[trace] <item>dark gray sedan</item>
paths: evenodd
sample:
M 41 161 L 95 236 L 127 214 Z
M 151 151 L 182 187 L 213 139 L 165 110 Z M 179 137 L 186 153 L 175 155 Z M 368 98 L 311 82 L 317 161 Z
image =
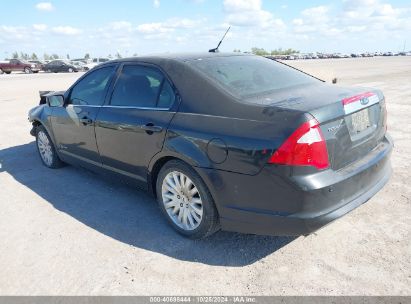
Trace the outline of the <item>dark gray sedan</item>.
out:
M 377 89 L 345 88 L 327 84 L 311 76 L 275 61 L 250 55 L 205 53 L 201 54 L 156 56 L 117 60 L 103 64 L 85 74 L 65 92 L 42 92 L 40 104 L 29 112 L 29 119 L 33 126 L 31 133 L 36 139 L 39 154 L 44 165 L 56 169 L 66 163 L 82 166 L 150 191 L 157 198 L 161 210 L 174 229 L 186 236 L 193 238 L 205 237 L 220 229 L 248 233 L 274 235 L 294 235 L 309 234 L 364 203 L 383 187 L 390 177 L 391 168 L 389 159 L 393 144 L 386 132 L 385 96 Z
M 43 66 L 43 70 L 47 72 L 59 73 L 60 72 L 67 72 L 71 73 L 73 72 L 77 72 L 80 70 L 79 67 L 76 66 L 71 63 L 72 62 L 61 60 L 54 60 L 48 63 Z

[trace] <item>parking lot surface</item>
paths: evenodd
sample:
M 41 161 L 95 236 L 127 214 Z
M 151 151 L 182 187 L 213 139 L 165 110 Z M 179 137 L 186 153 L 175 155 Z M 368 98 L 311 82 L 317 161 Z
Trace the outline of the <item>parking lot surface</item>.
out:
M 329 81 L 334 77 L 338 77 L 338 85 L 354 85 L 380 88 L 385 93 L 389 115 L 388 128 L 395 141 L 395 147 L 392 157 L 394 173 L 388 185 L 368 202 L 339 220 L 310 236 L 297 238 L 256 236 L 221 232 L 207 239 L 198 241 L 187 240 L 174 233 L 162 217 L 153 198 L 143 192 L 105 180 L 90 172 L 69 166 L 56 170 L 45 169 L 38 157 L 33 137 L 29 135 L 30 125 L 27 120 L 27 111 L 39 102 L 38 90 L 64 90 L 82 74 L 22 74 L 0 75 L 0 119 L 3 130 L 0 134 L 0 295 L 275 295 L 411 295 L 411 121 L 411 57 L 377 57 L 330 60 L 287 61 L 287 63 Z

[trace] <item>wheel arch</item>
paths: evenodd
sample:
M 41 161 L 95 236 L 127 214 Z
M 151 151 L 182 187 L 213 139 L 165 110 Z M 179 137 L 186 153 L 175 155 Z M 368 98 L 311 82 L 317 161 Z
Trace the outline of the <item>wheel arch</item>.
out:
M 156 184 L 158 175 L 162 167 L 167 163 L 172 160 L 177 160 L 182 162 L 186 164 L 192 168 L 198 175 L 207 187 L 211 195 L 215 205 L 217 209 L 218 214 L 220 214 L 220 209 L 219 204 L 217 201 L 217 195 L 213 186 L 213 179 L 219 180 L 218 173 L 214 172 L 215 170 L 208 168 L 202 168 L 188 158 L 181 155 L 173 154 L 164 154 L 155 156 L 150 163 L 149 168 L 148 179 L 148 188 L 150 193 L 157 199 L 156 188 Z
M 51 125 L 48 123 L 47 114 L 45 111 L 47 112 L 44 105 L 40 106 L 31 113 L 29 119 L 33 127 L 33 128 L 37 128 L 39 126 L 43 126 L 49 135 L 54 145 L 56 144 L 55 137 L 54 139 L 54 134 L 52 131 Z M 35 133 L 31 135 L 35 136 Z

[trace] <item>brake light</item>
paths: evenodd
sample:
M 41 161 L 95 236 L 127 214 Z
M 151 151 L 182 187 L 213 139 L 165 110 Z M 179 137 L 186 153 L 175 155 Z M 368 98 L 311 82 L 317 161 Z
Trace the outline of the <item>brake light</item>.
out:
M 313 119 L 304 123 L 295 131 L 291 135 L 273 154 L 269 159 L 269 163 L 274 164 L 279 164 L 297 166 L 313 166 L 319 169 L 324 169 L 329 167 L 328 153 L 325 140 L 317 120 Z
M 387 120 L 387 115 L 388 117 L 387 109 L 385 103 L 383 105 L 383 126 L 385 127 L 385 131 L 386 133 L 388 129 Z

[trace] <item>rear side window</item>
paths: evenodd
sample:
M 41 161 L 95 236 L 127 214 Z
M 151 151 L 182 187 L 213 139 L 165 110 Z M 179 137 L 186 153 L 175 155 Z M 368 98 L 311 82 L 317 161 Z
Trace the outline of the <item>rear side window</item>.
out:
M 242 98 L 252 97 L 252 96 L 268 94 L 276 90 L 309 83 L 318 82 L 315 78 L 293 69 L 275 61 L 257 56 L 232 56 L 228 57 L 222 57 L 199 59 L 191 61 L 190 64 L 209 78 L 220 85 L 230 93 L 235 96 Z
M 106 91 L 108 85 L 115 68 L 114 66 L 107 67 L 101 68 L 92 72 L 78 82 L 72 90 L 70 98 L 71 103 L 75 105 L 101 105 L 103 104 Z
M 164 76 L 159 70 L 150 67 L 135 65 L 125 65 L 123 68 L 114 88 L 111 100 L 111 105 L 118 106 L 122 106 L 156 108 L 169 108 L 174 101 L 175 95 L 173 90 L 167 79 Z

